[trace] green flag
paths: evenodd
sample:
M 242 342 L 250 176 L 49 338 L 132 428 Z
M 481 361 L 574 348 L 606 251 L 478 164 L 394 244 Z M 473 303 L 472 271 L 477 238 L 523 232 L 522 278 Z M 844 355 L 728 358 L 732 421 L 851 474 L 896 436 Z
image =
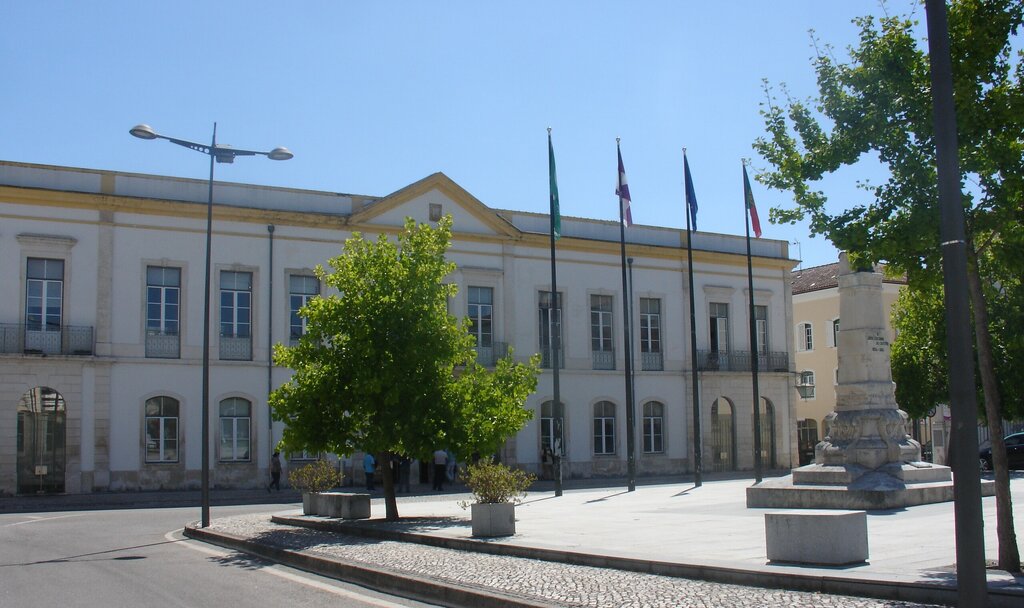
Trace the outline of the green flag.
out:
M 561 228 L 558 193 L 556 171 L 555 161 L 550 131 L 550 129 L 548 134 L 549 152 L 549 170 L 550 192 L 550 219 L 551 233 L 554 239 L 560 238 L 561 234 Z

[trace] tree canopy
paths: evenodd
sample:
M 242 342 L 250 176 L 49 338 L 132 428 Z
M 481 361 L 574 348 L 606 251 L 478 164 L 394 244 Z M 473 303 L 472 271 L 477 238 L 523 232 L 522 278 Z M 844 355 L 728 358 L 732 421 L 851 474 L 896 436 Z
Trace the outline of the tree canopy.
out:
M 911 284 L 935 278 L 939 263 L 939 219 L 929 62 L 926 46 L 915 34 L 916 22 L 908 17 L 890 16 L 879 18 L 868 16 L 853 20 L 860 29 L 859 46 L 849 48 L 849 61 L 837 60 L 831 47 L 816 40 L 818 55 L 813 61 L 819 89 L 817 97 L 805 100 L 793 98 L 783 85 L 783 101 L 766 82 L 767 99 L 762 108 L 767 134 L 753 145 L 772 167 L 757 176 L 766 186 L 792 193 L 794 206 L 773 208 L 770 213 L 772 221 L 793 223 L 807 218 L 812 235 L 823 234 L 840 249 L 868 263 L 883 261 L 896 273 L 907 273 Z M 952 4 L 949 16 L 961 166 L 968 230 L 994 247 L 1005 239 L 1020 239 L 1006 232 L 1007 223 L 1020 223 L 1024 176 L 1024 98 L 1021 54 L 1012 50 L 1024 9 L 1020 0 L 963 0 Z M 814 185 L 843 166 L 878 161 L 888 170 L 889 178 L 882 184 L 859 183 L 865 195 L 861 201 L 842 201 L 842 209 L 830 211 L 827 194 Z
M 385 457 L 393 454 L 423 459 L 440 447 L 462 454 L 492 454 L 533 415 L 523 404 L 535 388 L 538 369 L 536 357 L 523 364 L 505 356 L 491 371 L 477 363 L 467 320 L 458 320 L 448 313 L 448 301 L 457 294 L 457 285 L 445 282 L 456 266 L 444 258 L 451 240 L 451 218 L 446 216 L 434 227 L 407 219 L 396 243 L 383 234 L 371 241 L 356 233 L 345 242 L 342 254 L 330 260 L 331 273 L 318 266 L 315 275 L 338 293 L 312 299 L 299 313 L 306 321 L 306 332 L 295 346 L 276 345 L 274 363 L 293 369 L 293 377 L 269 396 L 275 419 L 286 423 L 282 443 L 286 448 L 347 454 L 362 451 Z M 398 518 L 391 478 L 385 470 L 385 487 L 389 519 Z

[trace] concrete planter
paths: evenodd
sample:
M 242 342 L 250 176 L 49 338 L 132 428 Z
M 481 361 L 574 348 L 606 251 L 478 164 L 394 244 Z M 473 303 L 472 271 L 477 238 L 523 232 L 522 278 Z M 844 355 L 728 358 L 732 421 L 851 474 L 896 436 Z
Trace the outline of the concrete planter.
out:
M 487 537 L 510 536 L 515 535 L 515 505 L 511 503 L 477 503 L 471 505 L 472 536 L 477 537 Z
M 325 517 L 349 519 L 365 519 L 370 517 L 370 495 L 363 493 L 331 492 L 311 493 L 305 492 L 303 496 L 303 514 L 308 515 L 317 515 Z

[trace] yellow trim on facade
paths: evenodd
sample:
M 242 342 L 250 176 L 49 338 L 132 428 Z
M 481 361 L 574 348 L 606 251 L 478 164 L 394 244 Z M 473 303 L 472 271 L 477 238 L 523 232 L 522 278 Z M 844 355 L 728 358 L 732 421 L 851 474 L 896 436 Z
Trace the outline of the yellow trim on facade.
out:
M 452 240 L 501 245 L 512 243 L 521 247 L 549 250 L 549 235 L 521 232 L 441 173 L 436 173 L 351 216 L 271 210 L 215 204 L 213 214 L 215 220 L 315 228 L 367 234 L 398 234 L 402 228 L 368 223 L 373 218 L 435 188 L 462 207 L 474 217 L 497 231 L 496 236 L 455 232 Z M 5 186 L 0 186 L 0 199 L 9 203 L 170 217 L 204 219 L 206 214 L 205 203 L 179 201 Z M 562 237 L 557 244 L 558 250 L 619 257 L 619 242 Z M 680 248 L 639 244 L 627 244 L 627 256 L 677 261 L 686 260 L 685 237 L 680 237 Z M 694 250 L 694 263 L 737 266 L 746 264 L 745 255 Z M 788 271 L 795 267 L 796 261 L 783 258 L 754 257 L 752 265 L 760 269 Z M 334 242 L 330 239 L 315 239 L 324 242 Z

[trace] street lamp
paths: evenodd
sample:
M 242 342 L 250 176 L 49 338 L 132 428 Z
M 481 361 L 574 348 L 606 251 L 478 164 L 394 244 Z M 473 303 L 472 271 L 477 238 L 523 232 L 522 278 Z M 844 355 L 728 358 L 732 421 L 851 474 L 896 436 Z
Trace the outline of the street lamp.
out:
M 210 437 L 209 418 L 209 375 L 211 260 L 212 218 L 214 176 L 214 161 L 221 163 L 233 163 L 235 156 L 248 156 L 263 155 L 272 160 L 289 160 L 294 156 L 287 148 L 278 147 L 267 152 L 238 149 L 225 145 L 218 145 L 216 141 L 216 123 L 214 123 L 211 143 L 208 145 L 161 135 L 154 131 L 149 125 L 139 124 L 130 129 L 130 134 L 144 140 L 164 139 L 170 142 L 205 154 L 210 157 L 210 164 L 207 211 L 205 262 L 204 313 L 202 368 L 202 427 L 201 504 L 201 527 L 209 527 L 210 518 L 209 471 L 209 441 Z

